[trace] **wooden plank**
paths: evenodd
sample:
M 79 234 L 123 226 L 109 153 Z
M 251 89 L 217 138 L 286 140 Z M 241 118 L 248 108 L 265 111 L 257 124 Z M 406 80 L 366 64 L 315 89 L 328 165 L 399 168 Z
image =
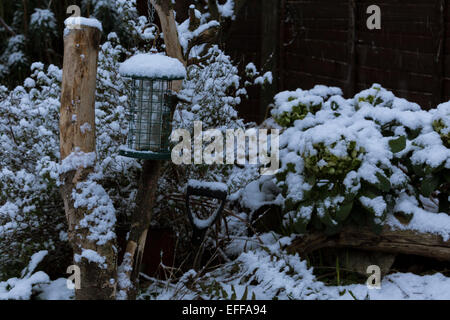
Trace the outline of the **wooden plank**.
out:
M 385 33 L 379 32 L 369 32 L 369 29 L 364 32 L 357 32 L 358 45 L 366 45 L 375 47 L 396 49 L 409 52 L 416 53 L 434 53 L 433 46 L 433 40 L 431 36 L 427 37 L 416 36 L 407 34 L 393 34 L 386 32 Z
M 286 52 L 291 54 L 308 56 L 325 59 L 338 61 L 343 62 L 347 62 L 348 52 L 348 48 L 346 42 L 341 42 L 318 40 L 302 39 L 295 42 L 293 45 L 286 48 Z
M 357 45 L 357 59 L 359 65 L 373 68 L 377 68 L 418 73 L 423 74 L 433 74 L 433 54 L 416 53 L 406 52 L 397 49 L 373 47 L 366 45 Z
M 348 71 L 348 63 L 324 59 L 317 57 L 313 57 L 305 55 L 300 55 L 287 53 L 287 58 L 289 62 L 289 70 L 295 71 L 299 71 L 326 76 L 331 76 L 339 79 L 346 80 L 347 75 Z
M 321 85 L 333 86 L 341 88 L 341 89 L 345 87 L 345 81 L 341 79 L 333 78 L 332 75 L 328 76 L 324 76 L 305 72 L 301 71 L 296 71 L 290 70 L 286 72 L 286 86 L 285 90 L 294 90 L 298 88 L 305 89 L 311 89 L 316 85 L 323 84 Z
M 382 231 L 379 235 L 369 230 L 368 228 L 347 226 L 338 235 L 328 236 L 322 233 L 311 233 L 295 239 L 289 247 L 288 251 L 293 252 L 297 252 L 303 255 L 308 254 L 316 250 L 324 248 L 342 248 L 351 247 L 366 250 L 400 254 L 416 255 L 433 258 L 444 261 L 450 261 L 450 241 L 444 241 L 441 236 L 433 234 L 425 233 L 409 230 L 392 230 L 389 226 L 384 227 Z
M 385 87 L 389 87 L 409 91 L 425 92 L 430 93 L 432 92 L 433 84 L 433 76 L 390 70 L 373 68 L 369 68 L 361 65 L 358 69 L 358 81 L 364 84 L 368 87 L 374 83 L 378 83 Z

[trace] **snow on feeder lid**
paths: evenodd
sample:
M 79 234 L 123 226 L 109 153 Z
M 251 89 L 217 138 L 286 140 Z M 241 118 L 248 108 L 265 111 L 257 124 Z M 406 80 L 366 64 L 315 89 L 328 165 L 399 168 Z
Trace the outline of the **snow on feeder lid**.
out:
M 171 126 L 173 109 L 176 104 L 176 96 L 171 89 L 173 80 L 183 80 L 186 76 L 186 70 L 183 64 L 179 60 L 165 56 L 161 54 L 137 54 L 121 64 L 119 71 L 122 76 L 131 78 L 131 97 L 130 109 L 128 110 L 129 130 L 127 141 L 127 147 L 120 150 L 121 155 L 140 159 L 163 160 L 169 160 L 171 155 L 169 143 L 169 138 L 172 130 Z

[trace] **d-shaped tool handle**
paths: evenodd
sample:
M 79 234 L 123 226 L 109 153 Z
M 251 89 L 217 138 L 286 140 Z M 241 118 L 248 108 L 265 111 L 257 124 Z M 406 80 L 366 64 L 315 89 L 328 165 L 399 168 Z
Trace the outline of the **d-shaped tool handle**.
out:
M 195 185 L 188 184 L 186 195 L 186 204 L 187 214 L 191 224 L 193 228 L 193 237 L 192 242 L 198 246 L 203 240 L 207 230 L 219 219 L 225 206 L 226 201 L 227 197 L 227 192 L 223 188 L 219 189 L 206 185 L 208 184 L 203 185 L 199 184 Z M 205 219 L 201 219 L 193 215 L 190 206 L 190 196 L 203 196 L 215 199 L 222 200 L 219 206 L 213 214 L 209 218 Z

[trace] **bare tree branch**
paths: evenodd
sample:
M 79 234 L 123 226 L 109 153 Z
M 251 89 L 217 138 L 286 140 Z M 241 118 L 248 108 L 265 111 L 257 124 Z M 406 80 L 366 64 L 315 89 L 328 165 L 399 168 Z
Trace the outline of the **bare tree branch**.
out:
M 13 36 L 16 36 L 16 34 L 12 29 L 12 28 L 8 26 L 4 20 L 0 17 L 0 23 L 6 30 L 8 32 Z
M 208 5 L 211 16 L 211 18 L 215 20 L 220 21 L 220 16 L 217 3 L 217 0 L 208 0 Z

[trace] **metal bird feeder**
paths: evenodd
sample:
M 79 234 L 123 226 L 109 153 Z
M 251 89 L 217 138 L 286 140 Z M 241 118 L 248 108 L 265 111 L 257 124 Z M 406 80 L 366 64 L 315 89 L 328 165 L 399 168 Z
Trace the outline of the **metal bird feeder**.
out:
M 185 78 L 185 68 L 178 60 L 159 54 L 139 54 L 126 61 L 121 65 L 120 72 L 122 76 L 131 78 L 130 107 L 127 113 L 127 117 L 129 122 L 129 130 L 127 138 L 127 147 L 120 150 L 120 154 L 124 156 L 140 159 L 151 160 L 166 160 L 170 159 L 171 155 L 169 140 L 172 129 L 172 120 L 173 112 L 177 103 L 177 95 L 172 90 L 172 81 L 177 80 L 181 80 Z

